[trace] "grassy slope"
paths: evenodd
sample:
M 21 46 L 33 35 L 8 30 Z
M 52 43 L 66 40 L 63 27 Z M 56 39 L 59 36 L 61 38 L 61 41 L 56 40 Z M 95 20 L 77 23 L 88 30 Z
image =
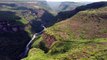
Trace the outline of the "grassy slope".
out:
M 107 7 L 101 7 L 103 8 L 89 10 L 83 11 L 82 11 L 78 13 L 74 16 L 71 18 L 61 22 L 57 23 L 53 26 L 47 29 L 46 32 L 51 35 L 54 35 L 55 36 L 57 40 L 51 47 L 51 48 L 48 53 L 45 54 L 43 51 L 38 48 L 33 48 L 30 50 L 28 57 L 23 60 L 78 60 L 76 59 L 83 60 L 106 60 L 107 58 L 107 46 L 106 48 L 107 44 L 107 16 L 106 18 L 107 14 Z M 40 42 L 41 36 L 40 39 L 38 38 L 37 42 L 39 39 Z M 36 45 L 32 45 L 34 46 L 36 47 Z

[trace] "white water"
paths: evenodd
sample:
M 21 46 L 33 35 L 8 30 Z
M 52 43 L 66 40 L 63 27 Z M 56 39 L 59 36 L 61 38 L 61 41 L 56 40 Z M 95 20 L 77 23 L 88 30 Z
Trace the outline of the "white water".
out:
M 25 56 L 28 52 L 30 48 L 30 44 L 32 43 L 35 38 L 37 38 L 37 33 L 35 33 L 30 41 L 26 46 L 25 53 L 24 52 Z
M 37 33 L 35 33 L 29 42 L 26 46 L 25 50 L 19 57 L 23 58 L 23 57 L 27 56 L 28 53 L 31 46 L 31 45 L 38 36 L 42 34 L 45 29 L 46 29 L 45 26 L 41 26 L 44 28 L 41 32 Z

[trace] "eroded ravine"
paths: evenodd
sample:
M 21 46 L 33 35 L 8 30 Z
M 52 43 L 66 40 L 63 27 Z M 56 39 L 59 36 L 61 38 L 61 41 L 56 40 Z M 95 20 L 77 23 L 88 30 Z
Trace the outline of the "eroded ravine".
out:
M 28 31 L 27 33 L 24 28 L 25 28 L 25 25 L 21 22 L 17 20 L 21 20 L 21 17 L 17 16 L 16 17 L 16 13 L 15 12 L 7 11 L 0 11 L 0 59 L 3 60 L 20 60 L 23 56 L 28 55 L 27 54 L 30 48 L 32 43 L 33 43 L 34 39 L 35 38 L 39 35 L 42 34 L 43 30 L 44 32 L 44 25 L 46 26 L 50 25 L 48 26 L 53 25 L 51 24 L 55 21 L 53 20 L 55 17 L 51 15 L 51 14 L 46 11 L 42 10 L 40 10 L 37 15 L 38 17 L 39 19 L 40 17 L 40 21 L 36 20 L 36 19 L 29 24 L 32 26 L 32 31 L 33 29 L 36 34 L 34 34 L 34 36 L 31 41 L 31 37 L 28 35 Z M 39 13 L 42 11 L 44 11 L 43 13 Z M 22 54 L 22 56 L 19 55 Z M 34 26 L 37 25 L 36 27 Z M 23 54 L 24 51 L 24 55 Z M 50 17 L 52 18 L 49 18 Z M 48 18 L 50 19 L 47 19 Z M 48 21 L 50 22 L 47 22 Z M 38 23 L 39 22 L 41 23 Z

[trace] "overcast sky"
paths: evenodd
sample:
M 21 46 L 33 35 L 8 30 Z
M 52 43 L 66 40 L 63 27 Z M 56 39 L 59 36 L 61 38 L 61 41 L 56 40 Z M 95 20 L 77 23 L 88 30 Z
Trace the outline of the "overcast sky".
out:
M 7 1 L 5 2 L 10 1 L 8 2 L 13 1 L 17 1 L 15 2 L 20 1 L 30 2 L 41 1 L 45 1 L 58 2 L 68 1 L 75 2 L 92 2 L 103 1 L 107 1 L 107 0 L 0 0 L 0 2 L 3 1 Z
M 53 1 L 57 2 L 66 1 L 77 2 L 92 2 L 103 1 L 107 1 L 107 0 L 46 0 L 49 1 Z

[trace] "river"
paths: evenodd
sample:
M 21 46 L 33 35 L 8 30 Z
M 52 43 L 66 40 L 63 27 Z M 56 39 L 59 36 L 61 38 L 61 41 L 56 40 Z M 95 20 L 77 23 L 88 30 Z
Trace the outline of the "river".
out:
M 38 36 L 42 34 L 46 28 L 44 27 L 46 26 L 42 26 L 43 28 L 43 30 L 39 32 L 34 34 L 29 42 L 26 46 L 24 52 L 22 52 L 19 56 L 19 58 L 23 58 L 27 56 L 29 51 L 31 47 L 31 46 Z

